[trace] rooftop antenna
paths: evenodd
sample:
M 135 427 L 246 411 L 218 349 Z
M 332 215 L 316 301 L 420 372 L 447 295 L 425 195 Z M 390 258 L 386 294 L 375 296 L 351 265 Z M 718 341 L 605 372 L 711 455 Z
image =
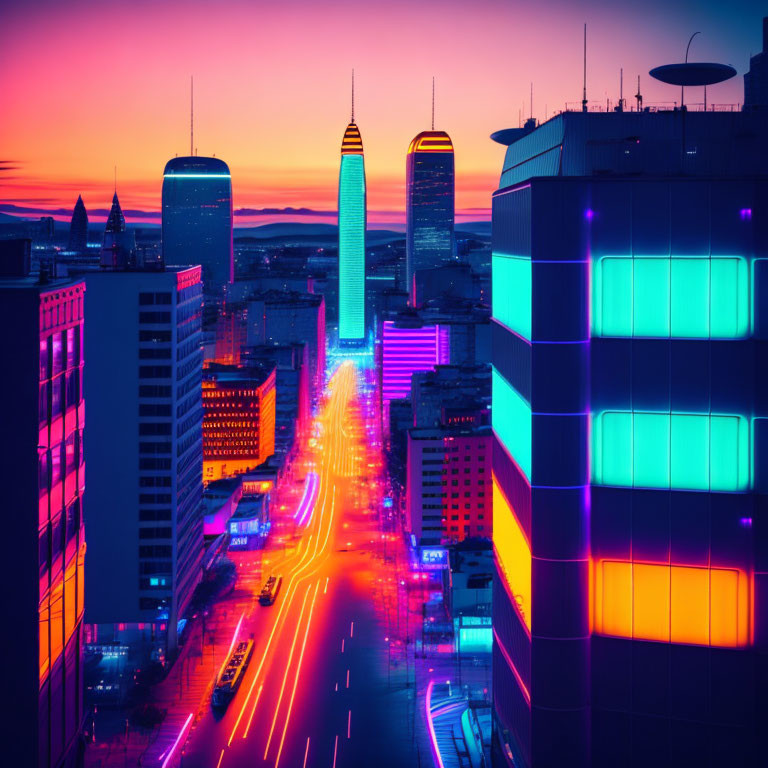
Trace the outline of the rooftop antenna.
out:
M 642 111 L 643 99 L 641 92 L 640 83 L 640 75 L 638 75 L 637 80 L 637 92 L 635 96 L 637 103 L 637 108 L 638 112 Z
M 432 80 L 432 109 L 431 130 L 434 131 L 435 129 L 435 78 L 433 75 Z
M 624 108 L 623 87 L 623 68 L 620 68 L 620 88 L 619 111 L 623 112 Z
M 686 48 L 685 61 L 686 65 L 688 62 L 688 57 L 690 46 L 692 41 L 696 35 L 701 34 L 701 32 L 696 32 L 691 35 Z M 681 109 L 685 108 L 684 107 L 684 84 L 681 88 Z
M 355 124 L 355 116 L 354 93 L 354 69 L 352 69 L 351 88 L 351 123 Z
M 190 155 L 195 155 L 194 148 L 194 94 L 193 75 L 190 78 Z
M 587 69 L 587 25 L 585 22 L 584 27 L 583 61 L 583 86 L 582 109 L 583 112 L 587 112 L 587 91 L 586 87 Z
M 531 82 L 530 87 L 530 118 L 533 119 L 533 82 Z

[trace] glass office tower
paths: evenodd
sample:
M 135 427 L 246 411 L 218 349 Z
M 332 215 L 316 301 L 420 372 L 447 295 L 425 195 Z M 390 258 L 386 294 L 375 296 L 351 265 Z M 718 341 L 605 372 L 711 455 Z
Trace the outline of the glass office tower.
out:
M 496 764 L 510 766 L 705 766 L 766 764 L 765 722 L 768 633 L 768 339 L 768 152 L 768 124 L 756 113 L 676 112 L 562 113 L 534 130 L 511 129 L 495 135 L 507 148 L 500 184 L 493 198 L 493 534 L 495 554 L 493 686 Z
M 365 244 L 366 222 L 366 191 L 363 146 L 359 130 L 353 119 L 347 127 L 342 141 L 338 201 L 339 259 L 339 344 L 348 346 L 363 345 L 365 340 Z
M 406 246 L 407 286 L 412 304 L 414 300 L 413 280 L 416 270 L 435 268 L 451 259 L 454 253 L 454 204 L 455 186 L 453 145 L 447 133 L 435 130 L 422 132 L 413 139 L 409 147 L 407 158 L 406 218 L 407 222 Z
M 162 192 L 162 246 L 164 262 L 169 265 L 201 264 L 203 271 L 204 291 L 209 294 L 219 292 L 223 285 L 234 281 L 233 240 L 233 218 L 231 176 L 227 164 L 216 158 L 192 156 L 174 158 L 167 163 L 164 172 Z

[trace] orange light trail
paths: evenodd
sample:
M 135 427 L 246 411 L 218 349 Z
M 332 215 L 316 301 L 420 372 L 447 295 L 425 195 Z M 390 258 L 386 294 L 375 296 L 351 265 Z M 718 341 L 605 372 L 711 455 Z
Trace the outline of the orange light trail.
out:
M 263 688 L 263 683 L 259 688 L 254 703 L 245 731 L 242 738 L 247 738 L 248 733 L 257 707 L 258 702 L 260 698 Z
M 275 762 L 275 768 L 277 768 L 280 760 L 290 719 L 295 696 L 299 680 L 308 635 L 311 623 L 318 591 L 319 587 L 319 582 L 317 582 L 306 626 L 292 691 L 287 712 L 277 756 Z

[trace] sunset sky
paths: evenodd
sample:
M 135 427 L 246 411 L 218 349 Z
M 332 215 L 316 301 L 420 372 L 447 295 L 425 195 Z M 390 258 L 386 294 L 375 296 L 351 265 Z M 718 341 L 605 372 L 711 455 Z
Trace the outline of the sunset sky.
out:
M 709 0 L 593 0 L 586 2 L 495 0 L 280 1 L 111 0 L 62 2 L 5 0 L 0 11 L 0 211 L 31 209 L 26 215 L 71 208 L 80 192 L 89 211 L 109 206 L 115 165 L 123 209 L 151 215 L 128 214 L 131 221 L 148 220 L 159 211 L 162 169 L 168 158 L 189 152 L 189 77 L 195 77 L 195 143 L 199 154 L 216 154 L 232 168 L 235 209 L 300 207 L 335 212 L 340 141 L 349 116 L 350 69 L 356 72 L 356 117 L 364 142 L 371 224 L 403 223 L 405 155 L 411 137 L 429 127 L 431 75 L 437 78 L 437 128 L 449 131 L 456 149 L 458 220 L 486 219 L 504 150 L 487 138 L 493 130 L 517 125 L 521 111 L 530 112 L 530 82 L 534 84 L 533 113 L 539 120 L 581 100 L 582 25 L 589 23 L 588 93 L 592 103 L 619 99 L 619 70 L 623 66 L 625 94 L 632 104 L 639 73 L 646 104 L 677 100 L 679 90 L 651 81 L 646 72 L 653 66 L 682 60 L 690 33 L 702 31 L 691 46 L 691 59 L 731 63 L 740 76 L 708 91 L 709 102 L 739 104 L 750 53 L 760 51 L 763 2 L 740 0 L 726 3 Z M 279 215 L 239 215 L 236 224 L 267 223 Z M 701 101 L 700 89 L 691 89 L 686 99 Z M 298 219 L 335 221 L 328 216 Z

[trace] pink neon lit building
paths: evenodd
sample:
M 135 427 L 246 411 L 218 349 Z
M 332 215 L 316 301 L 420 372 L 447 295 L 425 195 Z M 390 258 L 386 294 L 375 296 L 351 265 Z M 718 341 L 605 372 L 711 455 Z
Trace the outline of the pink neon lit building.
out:
M 436 365 L 450 363 L 450 327 L 441 325 L 401 324 L 392 320 L 385 320 L 382 327 L 381 373 L 382 379 L 382 396 L 384 408 L 387 412 L 389 401 L 409 396 L 411 389 L 411 377 L 414 372 L 433 370 Z

